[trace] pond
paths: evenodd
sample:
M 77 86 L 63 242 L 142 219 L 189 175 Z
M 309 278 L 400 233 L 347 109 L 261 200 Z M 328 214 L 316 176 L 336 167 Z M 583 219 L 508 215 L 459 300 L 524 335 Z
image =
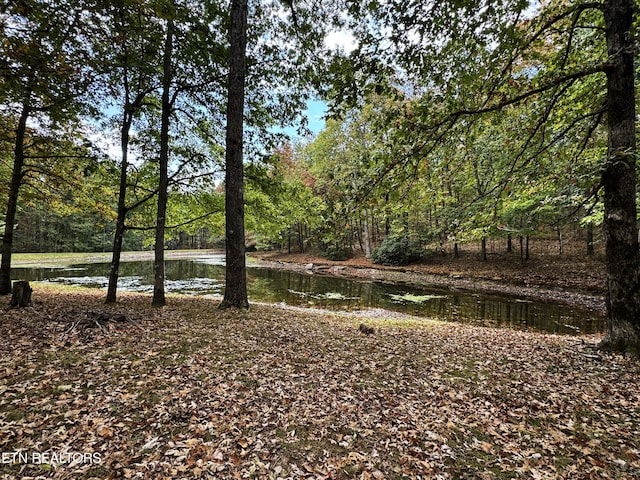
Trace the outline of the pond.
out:
M 276 269 L 249 266 L 247 276 L 250 301 L 266 302 L 327 309 L 354 311 L 372 309 L 382 309 L 419 316 L 451 321 L 469 321 L 481 324 L 559 333 L 599 333 L 604 330 L 605 320 L 602 314 L 563 305 L 539 302 L 512 297 L 503 297 L 435 287 L 429 288 L 327 276 Z M 199 295 L 224 295 L 224 258 L 221 254 L 166 261 L 166 292 Z M 106 289 L 109 263 L 92 263 L 58 267 L 14 268 L 13 277 L 33 281 L 44 281 Z M 133 261 L 120 263 L 119 291 L 153 292 L 153 261 Z

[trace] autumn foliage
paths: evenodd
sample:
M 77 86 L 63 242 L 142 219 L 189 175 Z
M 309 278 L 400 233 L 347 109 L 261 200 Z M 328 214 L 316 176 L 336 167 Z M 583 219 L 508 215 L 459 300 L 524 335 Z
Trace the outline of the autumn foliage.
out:
M 101 293 L 82 290 L 67 292 L 63 303 L 58 292 L 37 285 L 32 308 L 1 311 L 0 378 L 0 476 L 4 478 L 204 478 L 361 479 L 404 478 L 503 478 L 632 479 L 640 475 L 639 363 L 620 356 L 595 354 L 589 345 L 598 339 L 546 335 L 405 318 L 387 319 L 312 312 L 257 305 L 250 312 L 218 311 L 216 299 L 175 297 L 165 309 L 149 309 L 146 295 L 125 294 L 119 304 L 103 306 Z M 100 310 L 110 318 L 127 318 L 103 328 L 68 328 L 85 312 Z M 374 332 L 363 336 L 358 327 L 364 321 Z M 45 454 L 49 462 L 33 463 L 33 455 Z

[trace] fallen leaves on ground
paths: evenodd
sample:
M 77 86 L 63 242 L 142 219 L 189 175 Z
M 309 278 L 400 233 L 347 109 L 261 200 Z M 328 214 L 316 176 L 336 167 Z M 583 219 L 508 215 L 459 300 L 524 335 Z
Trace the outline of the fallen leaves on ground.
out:
M 151 308 L 146 295 L 123 295 L 118 305 L 104 306 L 101 294 L 85 290 L 63 294 L 43 287 L 34 291 L 35 307 L 1 312 L 0 370 L 0 478 L 147 479 L 207 478 L 332 479 L 566 478 L 573 479 L 640 477 L 640 363 L 615 355 L 593 355 L 584 338 L 560 336 L 403 319 L 367 319 L 287 310 L 276 306 L 253 306 L 249 312 L 217 309 L 218 299 L 171 296 L 167 308 Z M 111 325 L 106 332 L 96 328 L 68 330 L 65 314 L 98 310 L 132 320 Z M 369 336 L 358 331 L 362 322 L 376 330 Z

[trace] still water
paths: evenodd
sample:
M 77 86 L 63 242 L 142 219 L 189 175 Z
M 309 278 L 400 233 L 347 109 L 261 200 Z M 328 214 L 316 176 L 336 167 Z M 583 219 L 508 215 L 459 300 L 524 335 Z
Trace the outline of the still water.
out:
M 423 288 L 405 285 L 357 280 L 249 266 L 247 282 L 250 300 L 256 301 L 341 310 L 364 310 L 374 308 L 451 321 L 470 321 L 487 325 L 563 333 L 596 333 L 604 331 L 605 320 L 602 314 L 560 305 L 536 302 L 513 297 L 503 297 L 437 288 Z M 199 295 L 222 295 L 224 291 L 224 257 L 215 255 L 203 257 L 166 261 L 166 292 Z M 45 281 L 106 289 L 109 263 L 93 263 L 54 268 L 15 268 L 13 277 L 34 281 Z M 153 288 L 153 265 L 151 261 L 122 262 L 120 268 L 119 291 L 151 292 Z

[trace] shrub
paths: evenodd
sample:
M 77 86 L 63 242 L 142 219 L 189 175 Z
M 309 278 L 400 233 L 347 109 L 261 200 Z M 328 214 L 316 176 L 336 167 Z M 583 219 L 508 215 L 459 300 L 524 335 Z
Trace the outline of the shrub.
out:
M 331 246 L 326 249 L 324 253 L 325 258 L 329 260 L 336 261 L 343 261 L 351 258 L 352 254 L 351 250 L 343 247 Z
M 390 236 L 385 238 L 381 245 L 372 252 L 372 261 L 377 264 L 392 266 L 404 266 L 419 260 L 424 256 L 424 251 L 420 244 L 403 236 Z

